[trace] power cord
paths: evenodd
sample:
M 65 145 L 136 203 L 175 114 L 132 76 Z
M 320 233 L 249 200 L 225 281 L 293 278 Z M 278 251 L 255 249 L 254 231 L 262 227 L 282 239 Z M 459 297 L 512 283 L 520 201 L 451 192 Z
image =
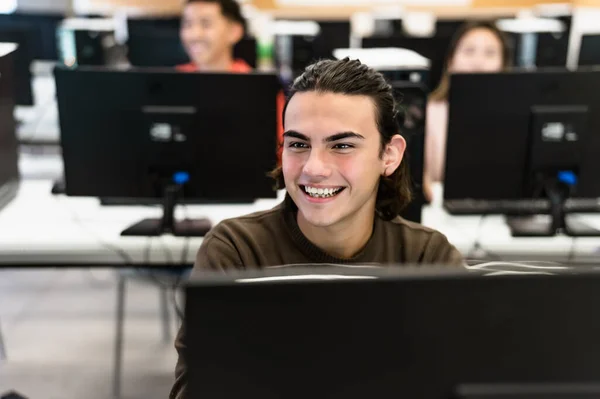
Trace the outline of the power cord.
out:
M 44 119 L 52 105 L 55 101 L 56 94 L 54 93 L 49 100 L 44 103 L 40 108 L 39 115 L 39 119 L 35 122 L 33 126 L 32 133 L 27 137 L 19 139 L 22 141 L 27 141 L 32 142 L 34 138 L 38 135 L 38 130 L 43 123 Z M 23 123 L 22 126 L 26 126 L 26 123 Z
M 180 261 L 180 265 L 183 266 L 186 264 L 189 250 L 189 246 L 191 237 L 190 236 L 186 236 L 185 238 L 184 236 L 184 245 L 181 252 Z M 189 220 L 189 218 L 188 209 L 186 204 L 182 204 L 184 216 L 184 220 Z
M 99 244 L 108 249 L 119 256 L 124 263 L 125 266 L 134 267 L 134 262 L 131 256 L 123 249 L 116 245 L 106 241 L 101 237 L 92 229 L 91 229 L 82 221 L 77 213 L 71 208 L 65 204 L 63 196 L 56 196 L 61 204 L 67 211 L 70 215 L 73 221 L 86 232 L 96 239 Z
M 571 237 L 571 244 L 567 259 L 567 265 L 570 265 L 575 262 L 574 261 L 576 249 L 576 244 L 577 238 L 575 237 Z
M 480 251 L 484 253 L 486 258 L 496 261 L 502 261 L 501 257 L 484 248 L 481 244 L 480 239 L 481 234 L 485 219 L 490 215 L 486 212 L 481 215 L 476 232 L 476 236 L 475 241 L 473 245 L 467 254 L 467 262 L 472 261 L 476 261 L 480 260 L 476 255 L 476 251 Z

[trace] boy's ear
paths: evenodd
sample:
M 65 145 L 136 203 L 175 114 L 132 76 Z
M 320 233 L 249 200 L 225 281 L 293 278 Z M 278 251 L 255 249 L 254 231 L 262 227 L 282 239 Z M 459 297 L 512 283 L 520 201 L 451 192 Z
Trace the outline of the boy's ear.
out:
M 398 134 L 393 136 L 388 144 L 387 144 L 383 154 L 382 175 L 387 177 L 394 173 L 401 163 L 406 149 L 406 140 L 400 135 Z

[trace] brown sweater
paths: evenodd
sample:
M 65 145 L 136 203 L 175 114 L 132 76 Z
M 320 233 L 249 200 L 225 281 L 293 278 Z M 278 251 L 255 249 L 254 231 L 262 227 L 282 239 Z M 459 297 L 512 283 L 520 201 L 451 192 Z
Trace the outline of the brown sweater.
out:
M 224 221 L 213 228 L 205 238 L 198 252 L 194 269 L 195 275 L 206 269 L 215 270 L 262 268 L 272 266 L 324 263 L 333 264 L 379 264 L 383 265 L 416 264 L 443 264 L 456 267 L 463 267 L 464 263 L 462 256 L 454 246 L 449 243 L 445 236 L 436 231 L 400 218 L 390 221 L 385 221 L 376 216 L 372 235 L 364 248 L 351 259 L 336 258 L 324 252 L 306 238 L 296 223 L 296 208 L 288 197 L 282 204 L 270 210 Z M 175 345 L 179 355 L 176 371 L 176 381 L 170 395 L 170 399 L 184 399 L 187 378 L 186 367 L 181 353 L 185 350 L 184 341 L 185 331 L 183 325 L 179 332 Z

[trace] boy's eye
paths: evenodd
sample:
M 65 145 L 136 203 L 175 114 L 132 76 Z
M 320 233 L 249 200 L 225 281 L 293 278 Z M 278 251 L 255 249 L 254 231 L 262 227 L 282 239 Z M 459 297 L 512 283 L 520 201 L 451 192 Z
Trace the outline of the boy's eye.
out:
M 298 142 L 291 142 L 288 146 L 288 147 L 298 149 L 303 149 L 308 148 L 308 145 L 306 143 Z
M 351 144 L 341 143 L 333 146 L 334 149 L 342 149 L 342 150 L 354 148 Z

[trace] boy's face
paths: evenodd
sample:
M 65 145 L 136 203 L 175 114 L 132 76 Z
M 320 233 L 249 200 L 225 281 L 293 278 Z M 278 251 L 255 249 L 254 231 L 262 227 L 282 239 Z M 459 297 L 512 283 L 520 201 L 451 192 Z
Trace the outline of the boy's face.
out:
M 210 67 L 212 63 L 219 62 L 226 55 L 231 55 L 235 44 L 243 37 L 243 29 L 241 25 L 226 18 L 222 13 L 220 4 L 216 3 L 199 1 L 187 4 L 183 11 L 180 34 L 182 42 L 186 51 L 192 62 L 199 66 Z
M 353 220 L 365 220 L 364 215 L 374 214 L 379 180 L 383 174 L 389 175 L 395 171 L 402 159 L 405 143 L 401 136 L 394 136 L 391 152 L 389 146 L 381 154 L 381 138 L 376 122 L 375 104 L 369 97 L 331 93 L 304 92 L 295 94 L 289 102 L 285 115 L 284 147 L 282 157 L 282 168 L 287 191 L 299 209 L 298 217 L 313 227 L 351 226 Z

